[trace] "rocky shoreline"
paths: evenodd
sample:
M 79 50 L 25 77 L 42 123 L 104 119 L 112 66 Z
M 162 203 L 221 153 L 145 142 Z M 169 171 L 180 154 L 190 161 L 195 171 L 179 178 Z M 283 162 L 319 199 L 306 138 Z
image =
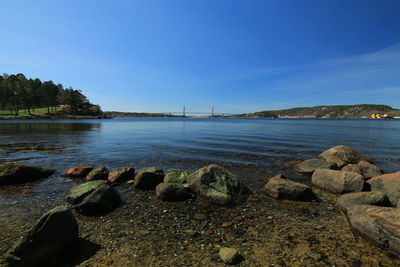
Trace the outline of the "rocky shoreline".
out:
M 381 206 L 392 206 L 400 198 L 392 188 L 400 179 L 397 173 L 382 175 L 379 168 L 369 163 L 365 155 L 344 146 L 339 146 L 324 152 L 317 158 L 294 165 L 288 163 L 288 168 L 304 173 L 305 183 L 294 182 L 281 175 L 270 178 L 273 174 L 264 169 L 251 166 L 209 165 L 190 174 L 180 170 L 165 172 L 154 167 L 142 169 L 136 172 L 131 166 L 110 171 L 103 167 L 81 166 L 69 169 L 63 176 L 69 179 L 77 179 L 86 181 L 68 190 L 65 200 L 59 199 L 53 205 L 70 205 L 66 212 L 72 211 L 80 230 L 74 246 L 68 243 L 68 250 L 73 250 L 67 257 L 71 262 L 60 264 L 66 259 L 47 255 L 45 259 L 58 266 L 103 266 L 174 265 L 221 266 L 225 263 L 237 263 L 244 266 L 286 266 L 357 265 L 370 264 L 394 266 L 400 263 L 398 257 L 389 255 L 387 251 L 399 255 L 397 236 L 399 228 L 394 227 L 398 222 L 398 208 Z M 14 238 L 0 245 L 2 253 L 14 254 L 11 248 L 17 234 L 13 234 Z M 360 238 L 354 237 L 352 231 L 359 233 L 382 246 L 382 250 Z M 65 248 L 53 254 L 65 254 Z M 377 224 L 382 231 L 373 232 Z M 352 224 L 350 230 L 347 220 Z M 311 174 L 311 183 L 307 181 Z M 31 218 L 30 225 L 35 224 Z

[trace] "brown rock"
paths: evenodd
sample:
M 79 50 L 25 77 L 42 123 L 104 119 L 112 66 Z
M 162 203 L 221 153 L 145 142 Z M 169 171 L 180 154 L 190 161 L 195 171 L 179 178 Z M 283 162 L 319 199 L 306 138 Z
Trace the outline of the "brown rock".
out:
M 295 169 L 297 172 L 304 173 L 312 174 L 316 169 L 334 169 L 336 170 L 338 168 L 336 164 L 336 163 L 326 161 L 322 159 L 314 158 L 312 159 L 308 159 L 295 166 Z
M 359 165 L 357 164 L 349 164 L 345 166 L 340 170 L 344 171 L 351 172 L 359 174 L 363 176 L 363 173 Z
M 123 168 L 118 168 L 113 170 L 109 172 L 108 177 L 108 181 L 113 184 L 122 183 L 132 178 L 134 178 L 135 173 L 135 169 L 131 167 L 121 167 Z
M 279 174 L 279 175 L 272 177 L 265 186 L 264 191 L 267 195 L 272 197 L 276 199 L 281 199 L 307 201 L 311 201 L 317 197 L 315 195 L 309 186 L 299 183 L 284 179 L 283 175 Z
M 364 178 L 368 179 L 373 177 L 382 175 L 382 172 L 380 168 L 366 161 L 363 160 L 359 162 L 358 165 L 360 168 L 364 177 Z
M 352 226 L 360 235 L 367 239 L 388 250 L 394 254 L 400 257 L 400 209 L 397 208 L 381 207 L 366 205 L 356 205 L 348 208 L 348 216 Z
M 363 188 L 364 184 L 364 178 L 359 174 L 351 172 L 333 170 L 321 169 L 317 169 L 312 176 L 312 184 L 331 192 L 340 194 L 354 192 L 361 192 Z
M 183 201 L 188 199 L 192 197 L 190 193 L 188 188 L 185 188 L 182 184 L 176 183 L 161 183 L 156 186 L 156 195 L 158 199 L 166 201 Z
M 83 165 L 81 166 L 73 167 L 69 169 L 63 174 L 61 174 L 61 176 L 66 177 L 82 178 L 86 176 L 89 172 L 93 170 L 93 166 L 89 165 Z
M 367 205 L 384 206 L 388 207 L 390 206 L 390 202 L 386 195 L 384 193 L 377 191 L 372 191 L 370 192 L 358 192 L 345 194 L 339 197 L 337 200 L 338 205 L 342 208 L 342 210 L 346 212 L 349 207 L 357 205 Z
M 154 189 L 158 184 L 162 183 L 165 175 L 162 170 L 155 167 L 149 167 L 141 169 L 136 173 L 135 178 L 134 186 L 139 189 L 145 190 L 149 190 Z
M 392 206 L 396 206 L 398 201 L 400 198 L 400 171 L 398 172 L 389 174 L 385 174 L 380 176 L 374 177 L 368 180 L 367 183 L 371 186 L 371 190 L 374 191 L 379 191 L 385 193 L 388 197 L 390 201 Z
M 339 145 L 331 148 L 323 152 L 319 155 L 319 157 L 329 162 L 333 162 L 336 163 L 339 168 L 343 167 L 346 164 L 352 164 L 350 163 L 356 164 L 360 162 L 362 160 L 368 161 L 368 156 L 349 147 L 343 145 Z

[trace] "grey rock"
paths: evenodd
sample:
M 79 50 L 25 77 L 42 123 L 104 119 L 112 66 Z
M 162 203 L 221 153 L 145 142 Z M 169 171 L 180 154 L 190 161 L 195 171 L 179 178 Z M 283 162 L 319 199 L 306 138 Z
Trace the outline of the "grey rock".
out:
M 282 200 L 285 199 L 290 200 L 307 201 L 311 201 L 316 198 L 316 197 L 312 190 L 309 186 L 299 183 L 288 180 L 286 180 L 284 176 L 280 174 L 271 178 L 267 183 L 264 188 L 264 192 L 269 196 L 273 197 L 273 198 Z
M 22 239 L 15 244 L 5 255 L 6 261 L 12 266 L 28 267 L 31 266 L 48 266 L 49 261 L 65 250 L 70 250 L 71 248 L 77 241 L 79 233 L 77 223 L 71 211 L 65 207 L 57 207 L 44 214 Z
M 66 201 L 70 204 L 74 205 L 78 204 L 87 196 L 95 190 L 100 186 L 108 183 L 107 182 L 106 180 L 94 180 L 96 181 L 92 181 L 88 182 L 72 187 L 67 193 L 65 197 Z
M 95 216 L 104 214 L 109 212 L 113 210 L 118 207 L 121 203 L 121 198 L 118 192 L 114 188 L 110 186 L 105 184 L 100 186 L 83 199 L 83 201 L 78 204 L 75 208 L 78 213 L 89 216 Z
M 359 174 L 350 172 L 333 170 L 321 169 L 317 169 L 312 176 L 312 184 L 331 192 L 340 194 L 354 192 L 361 192 L 363 188 L 364 184 L 364 178 Z
M 238 250 L 234 248 L 224 247 L 220 249 L 219 254 L 220 257 L 223 262 L 227 264 L 235 264 L 239 263 L 242 259 L 241 255 L 240 255 Z
M 364 178 L 368 179 L 373 177 L 382 175 L 382 171 L 378 166 L 374 165 L 369 162 L 362 160 L 357 164 L 360 168 L 364 177 Z
M 189 184 L 191 190 L 199 196 L 219 205 L 230 205 L 239 203 L 245 200 L 251 192 L 239 181 L 237 176 L 229 172 L 222 167 L 214 164 L 212 164 L 199 169 L 187 177 Z
M 295 169 L 297 172 L 311 174 L 317 169 L 337 169 L 337 167 L 336 163 L 328 162 L 322 159 L 314 158 L 312 159 L 308 159 L 295 166 Z
M 0 165 L 0 184 L 11 184 L 29 182 L 48 177 L 52 175 L 56 170 L 43 168 L 17 163 L 5 163 Z

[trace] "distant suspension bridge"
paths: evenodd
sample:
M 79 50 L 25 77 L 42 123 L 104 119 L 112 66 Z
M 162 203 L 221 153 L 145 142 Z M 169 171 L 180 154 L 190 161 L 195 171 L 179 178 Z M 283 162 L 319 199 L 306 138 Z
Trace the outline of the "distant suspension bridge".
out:
M 191 111 L 186 108 L 184 105 L 182 111 L 174 112 L 163 112 L 164 114 L 181 116 L 186 117 L 211 117 L 221 117 L 237 115 L 237 114 L 232 113 L 228 113 L 216 112 L 213 106 L 210 111 Z

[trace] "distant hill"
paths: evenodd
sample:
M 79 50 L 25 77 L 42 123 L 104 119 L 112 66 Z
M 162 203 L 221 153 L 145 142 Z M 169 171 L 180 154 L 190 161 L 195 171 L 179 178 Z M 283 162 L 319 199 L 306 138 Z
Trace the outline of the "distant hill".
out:
M 244 114 L 239 115 L 239 117 L 262 117 L 297 118 L 367 118 L 371 117 L 371 114 L 379 113 L 382 114 L 388 114 L 393 117 L 400 116 L 400 110 L 387 105 L 362 104 L 358 105 L 343 105 L 325 106 L 303 107 L 294 108 L 282 110 L 273 110 Z

